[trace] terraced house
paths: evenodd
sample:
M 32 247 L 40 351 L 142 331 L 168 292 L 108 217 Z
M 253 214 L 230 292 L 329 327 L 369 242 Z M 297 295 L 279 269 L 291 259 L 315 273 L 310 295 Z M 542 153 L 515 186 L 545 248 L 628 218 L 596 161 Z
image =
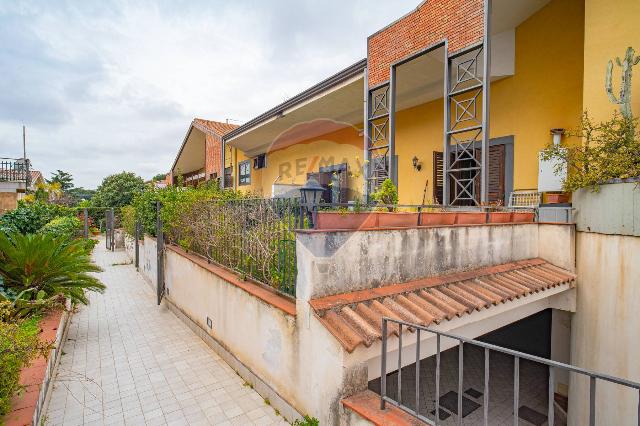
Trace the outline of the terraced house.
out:
M 637 204 L 622 203 L 619 199 L 639 199 L 626 182 L 604 189 L 605 202 L 595 202 L 587 192 L 574 193 L 575 223 L 515 222 L 513 214 L 503 224 L 450 222 L 452 226 L 383 226 L 381 218 L 357 230 L 333 229 L 297 230 L 295 237 L 297 259 L 294 298 L 248 285 L 245 280 L 175 247 L 166 252 L 166 299 L 262 393 L 292 418 L 307 413 L 319 418 L 322 424 L 557 424 L 638 424 L 640 373 L 631 314 L 640 308 L 636 280 L 639 262 L 624 255 L 640 248 Z M 607 63 L 635 45 L 640 50 L 640 2 L 628 0 L 428 0 L 386 27 L 373 30 L 367 41 L 367 57 L 240 126 L 194 119 L 172 168 L 170 179 L 183 175 L 185 185 L 217 178 L 224 185 L 270 198 L 294 197 L 311 176 L 324 187 L 323 201 L 343 203 L 365 200 L 388 178 L 398 187 L 399 204 L 461 206 L 512 204 L 514 194 L 535 193 L 534 207 L 562 190 L 554 164 L 540 159 L 540 151 L 549 144 L 562 142 L 579 123 L 584 110 L 597 120 L 605 120 L 619 107 L 605 91 Z M 640 98 L 635 97 L 629 108 L 640 114 Z
M 595 90 L 604 104 L 608 102 L 600 84 L 596 90 L 584 85 L 585 65 L 602 80 L 607 54 L 596 63 L 584 63 L 586 51 L 584 1 L 561 1 L 495 2 L 492 7 L 489 33 L 491 44 L 484 42 L 484 5 L 482 1 L 465 3 L 465 13 L 461 15 L 450 3 L 424 3 L 411 13 L 370 36 L 367 41 L 368 57 L 225 134 L 223 154 L 210 152 L 206 159 L 224 165 L 228 178 L 225 184 L 272 197 L 291 185 L 302 185 L 310 173 L 317 173 L 322 185 L 334 180 L 340 191 L 335 190 L 332 201 L 350 201 L 371 192 L 384 178 L 391 177 L 398 187 L 401 204 L 420 204 L 427 188 L 427 201 L 443 203 L 506 202 L 511 191 L 539 188 L 538 152 L 553 140 L 552 132 L 575 128 L 586 105 L 583 101 L 584 91 Z M 202 169 L 204 164 L 176 167 L 189 152 L 182 150 L 172 172 L 188 175 Z M 488 184 L 483 199 L 481 182 L 483 178 Z M 185 145 L 185 149 L 198 144 L 194 139 Z M 205 149 L 198 149 L 199 156 L 205 157 Z

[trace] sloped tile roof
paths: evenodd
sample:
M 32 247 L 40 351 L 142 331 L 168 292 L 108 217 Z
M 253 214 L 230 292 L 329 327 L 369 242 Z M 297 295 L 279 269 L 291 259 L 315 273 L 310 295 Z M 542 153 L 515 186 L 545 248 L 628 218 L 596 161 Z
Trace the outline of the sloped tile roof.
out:
M 238 125 L 208 120 L 197 118 L 193 119 L 193 126 L 199 129 L 204 132 L 212 132 L 221 137 L 238 127 Z
M 352 292 L 311 300 L 310 304 L 323 325 L 331 332 L 347 351 L 352 352 L 360 343 L 368 347 L 382 336 L 381 321 L 384 316 L 426 326 L 437 323 L 517 299 L 564 284 L 573 285 L 576 278 L 574 274 L 549 263 L 542 259 L 531 259 L 459 273 L 432 277 L 406 283 Z M 389 333 L 397 334 L 397 326 L 389 328 Z

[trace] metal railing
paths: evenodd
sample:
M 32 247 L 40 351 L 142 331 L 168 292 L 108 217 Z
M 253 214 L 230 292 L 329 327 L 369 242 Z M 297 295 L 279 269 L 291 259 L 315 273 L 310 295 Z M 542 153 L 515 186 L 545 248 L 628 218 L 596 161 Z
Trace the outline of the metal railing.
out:
M 10 159 L 2 159 L 0 162 L 0 181 L 11 182 L 27 182 L 29 177 L 29 170 L 28 163 L 20 160 Z
M 294 230 L 309 227 L 306 211 L 301 205 L 299 199 L 281 198 L 268 199 L 210 200 L 197 203 L 188 211 L 181 214 L 175 226 L 167 232 L 166 239 L 170 242 L 203 256 L 210 262 L 218 264 L 290 296 L 295 296 L 296 271 L 296 246 Z
M 514 425 L 517 426 L 519 421 L 520 368 L 520 359 L 527 360 L 547 366 L 549 370 L 548 397 L 549 398 L 547 420 L 549 426 L 554 426 L 554 404 L 555 370 L 561 370 L 589 377 L 590 383 L 589 426 L 595 426 L 596 412 L 596 388 L 598 379 L 636 390 L 638 394 L 638 425 L 640 425 L 640 383 L 604 374 L 598 373 L 574 366 L 494 345 L 435 330 L 415 324 L 386 317 L 382 317 L 381 388 L 381 409 L 385 410 L 385 404 L 389 403 L 430 425 L 438 425 L 440 412 L 440 398 L 441 338 L 444 337 L 458 341 L 458 380 L 457 403 L 457 425 L 463 425 L 463 388 L 464 366 L 463 350 L 465 344 L 483 348 L 484 354 L 483 425 L 489 425 L 489 393 L 490 379 L 489 370 L 490 350 L 514 357 L 514 384 L 513 415 Z M 420 361 L 421 331 L 436 335 L 435 407 L 433 420 L 420 412 L 419 396 L 420 392 Z M 402 403 L 402 351 L 403 327 L 415 330 L 416 335 L 415 390 L 415 410 Z M 389 322 L 397 324 L 398 330 L 398 372 L 397 377 L 398 397 L 397 401 L 387 395 L 387 346 Z

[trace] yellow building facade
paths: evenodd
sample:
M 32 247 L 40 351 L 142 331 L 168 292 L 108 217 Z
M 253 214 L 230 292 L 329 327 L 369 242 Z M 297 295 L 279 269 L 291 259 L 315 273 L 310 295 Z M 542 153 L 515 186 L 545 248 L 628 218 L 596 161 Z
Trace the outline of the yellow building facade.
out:
M 608 61 L 618 56 L 622 57 L 628 46 L 640 48 L 640 32 L 636 31 L 635 18 L 640 16 L 640 1 L 620 0 L 613 5 L 605 0 L 549 0 L 536 3 L 516 16 L 496 22 L 498 34 L 493 35 L 492 60 L 499 69 L 490 84 L 489 145 L 500 145 L 495 155 L 490 151 L 490 181 L 497 180 L 498 202 L 506 204 L 511 191 L 538 189 L 539 177 L 539 152 L 553 141 L 551 129 L 575 130 L 579 125 L 582 113 L 586 109 L 596 121 L 608 118 L 617 108 L 608 98 L 605 89 L 605 73 Z M 362 200 L 365 194 L 365 171 L 368 167 L 363 106 L 365 98 L 369 59 L 324 81 L 224 136 L 223 159 L 227 186 L 266 197 L 280 196 L 284 187 L 299 188 L 311 176 L 323 178 L 323 185 L 336 185 L 332 177 L 340 173 L 339 185 L 348 187 L 335 202 Z M 444 98 L 442 89 L 439 95 L 397 110 L 395 114 L 395 143 L 396 179 L 400 204 L 440 203 L 442 171 L 437 169 L 444 143 Z M 323 133 L 322 126 L 304 126 L 320 119 L 331 123 Z M 620 71 L 614 66 L 614 94 L 618 91 Z M 633 97 L 633 110 L 640 111 L 640 96 Z M 424 71 L 438 76 L 437 58 L 436 68 Z M 403 73 L 399 67 L 398 84 L 402 84 Z

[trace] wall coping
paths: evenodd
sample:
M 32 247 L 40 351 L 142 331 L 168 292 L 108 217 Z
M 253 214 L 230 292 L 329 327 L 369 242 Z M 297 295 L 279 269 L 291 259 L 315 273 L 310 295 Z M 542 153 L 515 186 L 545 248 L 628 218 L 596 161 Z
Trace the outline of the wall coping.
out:
M 554 225 L 575 226 L 575 223 L 555 222 L 510 222 L 508 223 L 495 223 L 473 224 L 434 225 L 399 227 L 379 227 L 371 228 L 349 229 L 348 228 L 342 229 L 296 229 L 295 232 L 299 234 L 311 234 L 340 232 L 383 231 L 393 231 L 419 229 L 446 228 L 482 227 L 493 226 L 512 226 L 516 225 L 520 226 L 525 225 Z
M 377 426 L 420 426 L 427 424 L 413 417 L 391 404 L 387 402 L 385 410 L 380 410 L 380 396 L 369 390 L 367 390 L 341 400 L 342 405 L 347 409 L 352 411 L 362 418 Z
M 237 274 L 222 267 L 210 263 L 203 257 L 195 254 L 187 252 L 181 248 L 174 245 L 165 245 L 166 249 L 170 250 L 194 263 L 204 269 L 212 273 L 230 284 L 240 288 L 253 296 L 291 316 L 296 316 L 296 302 L 265 287 L 259 284 L 244 280 Z

